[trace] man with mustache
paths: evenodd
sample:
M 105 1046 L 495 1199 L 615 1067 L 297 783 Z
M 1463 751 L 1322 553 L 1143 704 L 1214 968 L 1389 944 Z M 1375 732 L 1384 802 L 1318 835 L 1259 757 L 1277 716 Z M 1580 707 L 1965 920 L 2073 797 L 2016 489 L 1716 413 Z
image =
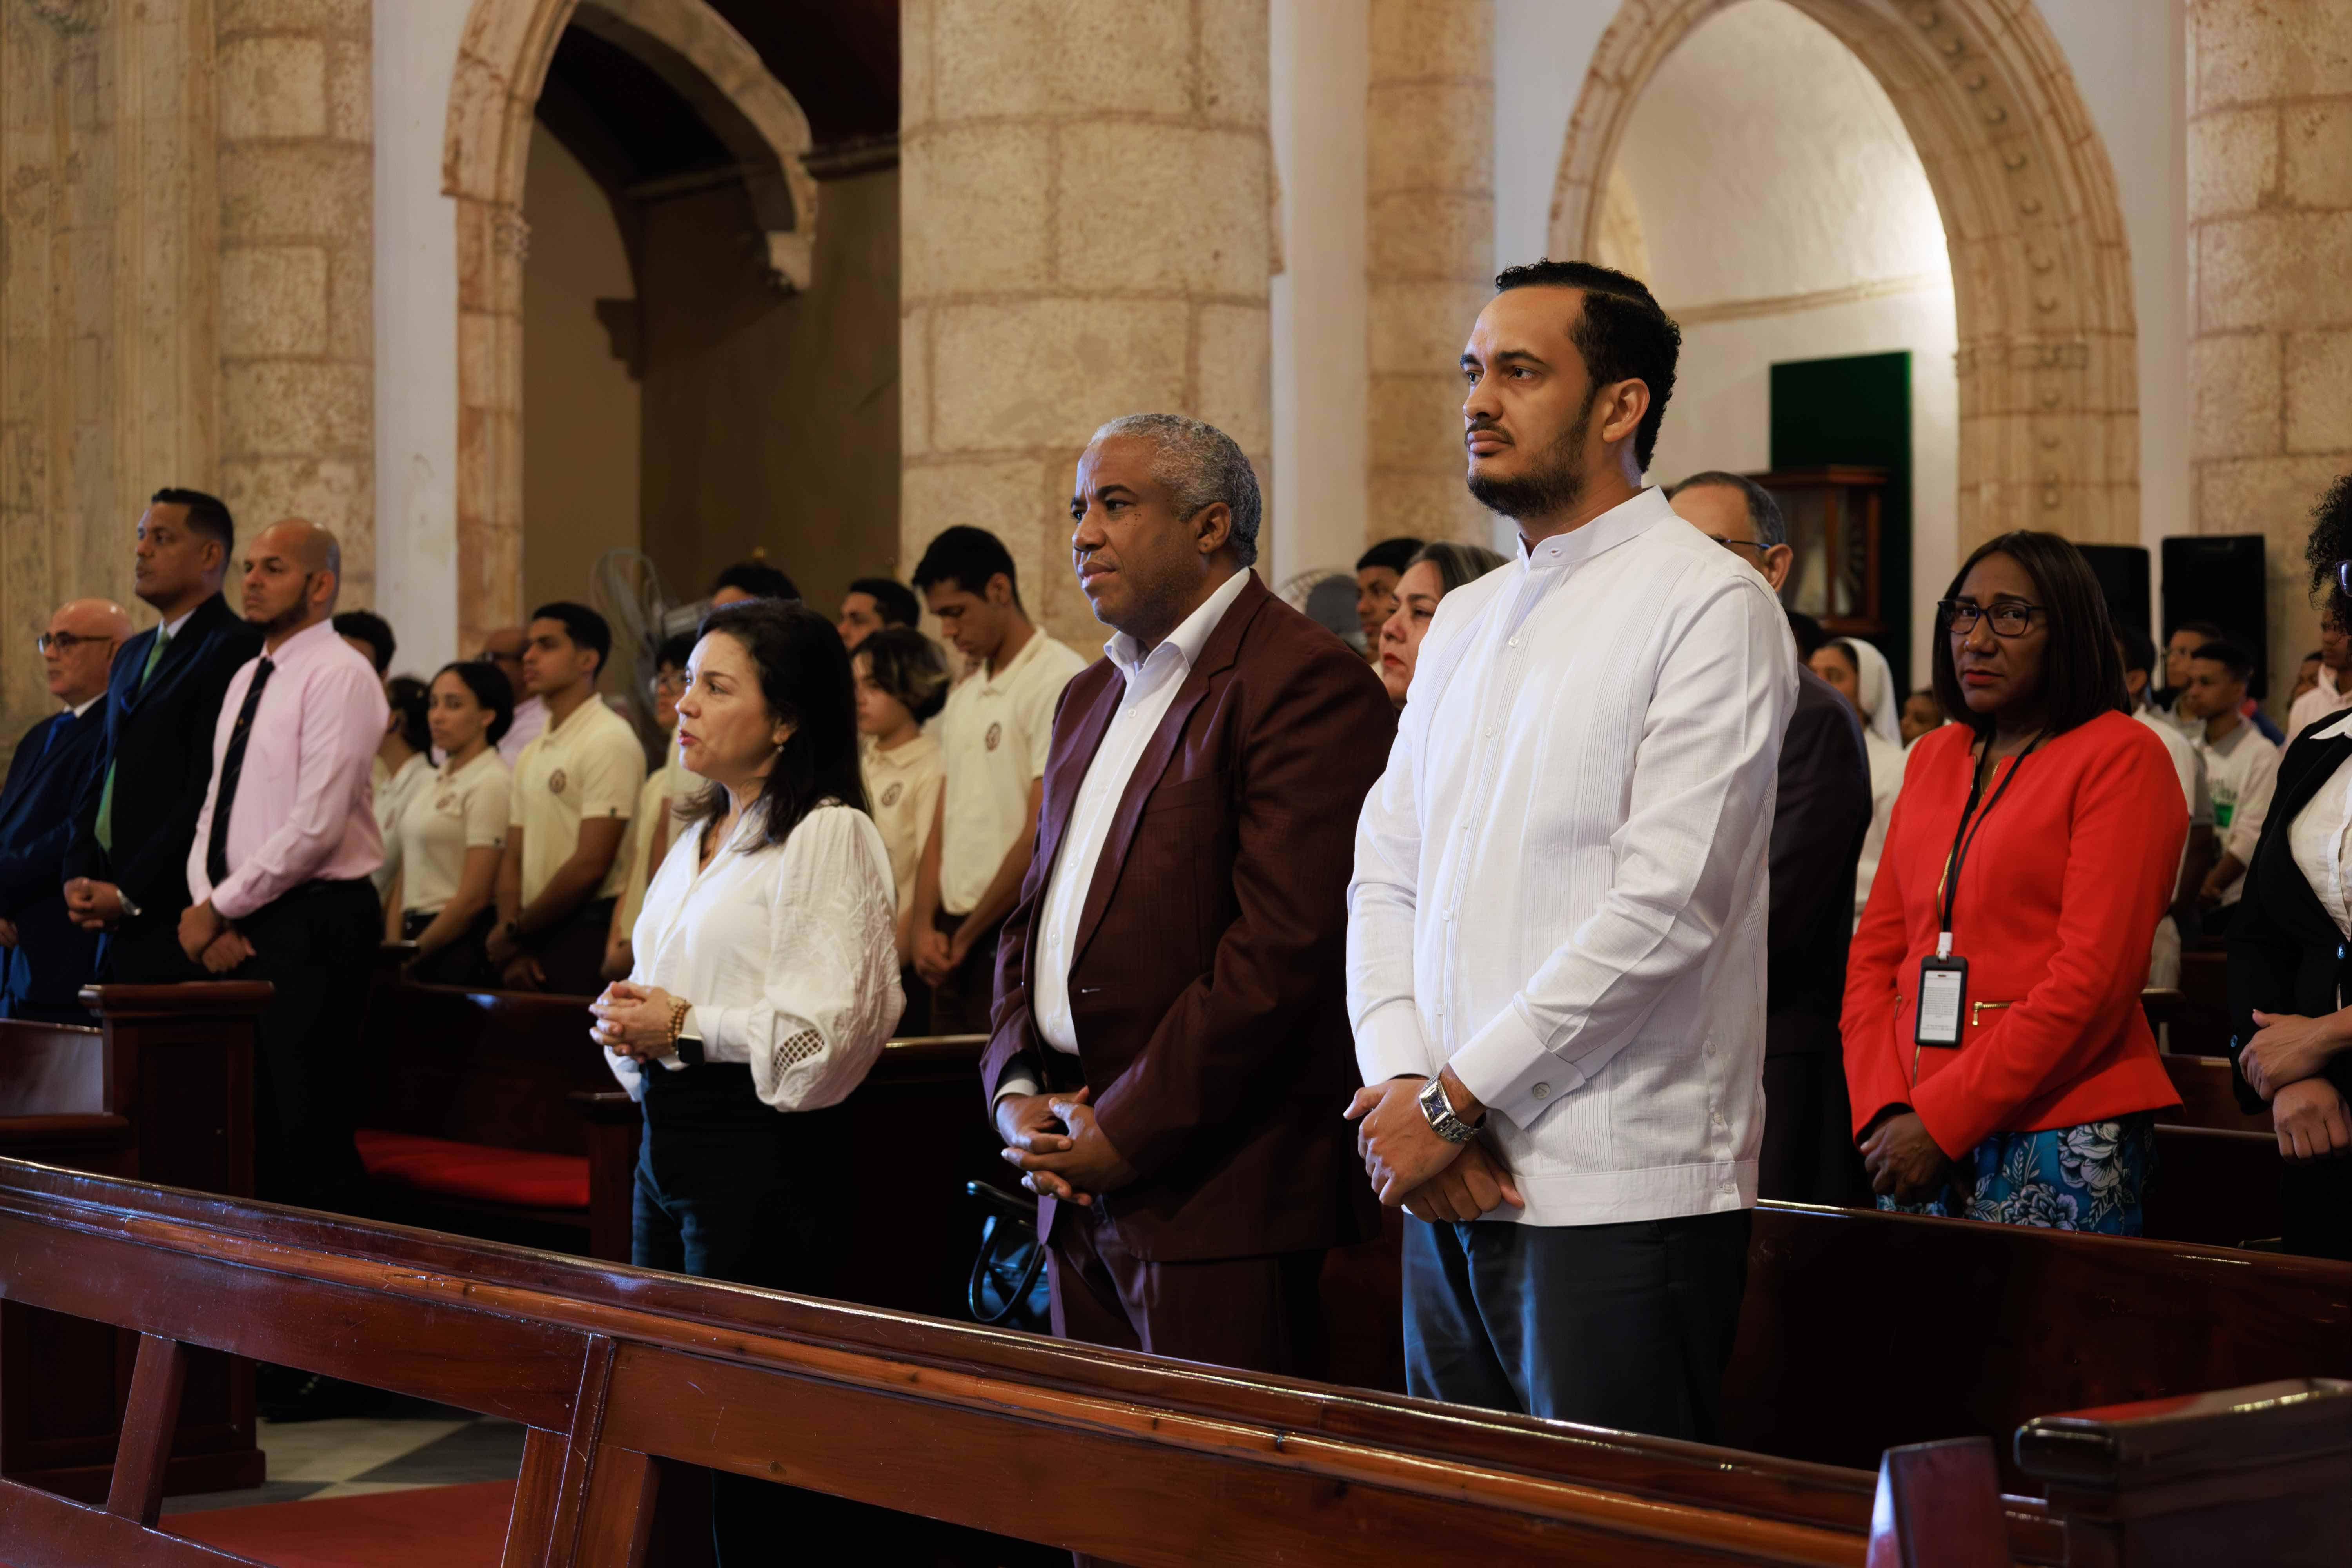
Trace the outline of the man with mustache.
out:
M 1470 492 L 1518 526 L 1520 560 L 1446 597 L 1426 637 L 1390 763 L 1360 817 L 1349 934 L 1349 1003 L 1364 1087 L 1350 1108 L 1366 1168 L 1382 1202 L 1406 1208 L 1403 1272 L 1408 1383 L 1416 1394 L 1663 1436 L 1709 1441 L 1738 1316 L 1761 1137 L 1769 840 L 1779 755 L 1798 679 L 1783 613 L 1764 579 L 1643 485 L 1673 381 L 1680 333 L 1639 281 L 1592 264 L 1544 262 L 1505 271 L 1462 356 Z

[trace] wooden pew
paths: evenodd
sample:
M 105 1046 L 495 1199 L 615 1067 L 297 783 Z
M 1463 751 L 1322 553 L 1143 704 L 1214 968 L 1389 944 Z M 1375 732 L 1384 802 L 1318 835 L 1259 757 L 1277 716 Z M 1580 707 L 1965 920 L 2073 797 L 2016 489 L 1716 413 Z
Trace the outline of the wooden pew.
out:
M 253 1031 L 270 990 L 265 984 L 209 983 L 184 985 L 90 987 L 80 994 L 100 1021 L 89 1028 L 0 1020 L 0 1152 L 242 1197 L 252 1193 Z M 131 1384 L 135 1342 L 111 1329 L 10 1302 L 0 1304 L 0 1474 L 79 1497 L 102 1498 L 116 1443 L 120 1405 Z M 250 1363 L 200 1351 L 189 1356 L 173 1458 L 161 1481 L 173 1493 L 259 1486 L 265 1459 L 255 1441 L 253 1375 Z

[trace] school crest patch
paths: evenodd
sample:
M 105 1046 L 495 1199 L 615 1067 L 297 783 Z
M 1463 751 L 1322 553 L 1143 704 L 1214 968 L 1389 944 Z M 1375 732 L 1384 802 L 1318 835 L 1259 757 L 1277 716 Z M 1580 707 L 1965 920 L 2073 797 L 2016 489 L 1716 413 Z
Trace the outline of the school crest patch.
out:
M 1001 722 L 991 723 L 985 736 L 985 748 L 992 752 L 999 748 L 1003 736 L 1003 727 Z
M 550 776 L 549 784 L 551 793 L 560 795 L 564 793 L 567 784 L 567 774 L 563 770 L 558 769 Z
M 903 791 L 903 784 L 894 782 L 887 787 L 882 795 L 881 804 L 886 808 L 894 806 L 901 797 Z

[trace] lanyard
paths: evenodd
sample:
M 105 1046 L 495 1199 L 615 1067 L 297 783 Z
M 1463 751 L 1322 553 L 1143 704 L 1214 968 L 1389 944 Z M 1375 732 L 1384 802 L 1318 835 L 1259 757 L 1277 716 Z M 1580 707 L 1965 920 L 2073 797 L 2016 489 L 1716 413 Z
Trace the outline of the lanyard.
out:
M 1953 921 L 1958 882 L 1968 852 L 1985 822 L 2015 779 L 2025 759 L 2040 745 L 2042 736 L 2038 734 L 2018 756 L 1979 814 L 1976 807 L 1984 785 L 1981 780 L 1973 784 L 1948 856 L 1941 889 L 1937 956 L 1946 959 L 1951 954 Z

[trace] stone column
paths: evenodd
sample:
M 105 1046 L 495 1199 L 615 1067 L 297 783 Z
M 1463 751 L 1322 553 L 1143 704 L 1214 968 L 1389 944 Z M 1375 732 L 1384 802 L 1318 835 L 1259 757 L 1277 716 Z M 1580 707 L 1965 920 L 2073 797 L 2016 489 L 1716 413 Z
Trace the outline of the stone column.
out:
M 370 4 L 355 0 L 291 6 L 261 0 L 217 0 L 221 492 L 247 532 L 289 515 L 303 516 L 335 531 L 343 551 L 342 607 L 370 605 L 373 589 L 373 137 Z
M 1399 535 L 1487 542 L 1491 516 L 1465 492 L 1458 358 L 1475 315 L 1491 296 L 1493 271 L 1493 0 L 1372 0 L 1367 126 L 1370 471 L 1366 541 Z
M 1218 425 L 1244 447 L 1268 489 L 1271 440 L 1267 304 L 1270 248 L 1266 0 L 906 0 L 902 7 L 902 478 L 900 573 L 909 571 L 932 536 L 953 523 L 989 528 L 1013 554 L 1028 611 L 1057 637 L 1087 652 L 1104 637 L 1070 572 L 1066 505 L 1077 455 L 1100 422 L 1139 410 L 1182 412 Z
M 2352 11 L 2339 0 L 2191 0 L 2189 9 L 2188 185 L 2191 338 L 2189 357 L 2194 525 L 2202 533 L 2264 532 L 2268 539 L 2273 685 L 2316 642 L 2303 558 L 2311 509 L 2333 478 L 2352 469 Z

